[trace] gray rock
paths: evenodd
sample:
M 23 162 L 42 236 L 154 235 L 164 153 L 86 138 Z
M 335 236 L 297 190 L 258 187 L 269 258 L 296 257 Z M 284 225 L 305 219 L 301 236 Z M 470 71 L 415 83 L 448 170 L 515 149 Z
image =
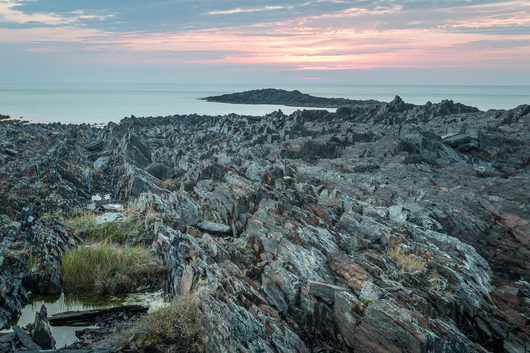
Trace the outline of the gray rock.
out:
M 103 214 L 96 217 L 95 220 L 96 224 L 113 223 L 123 222 L 127 219 L 125 215 L 123 213 L 115 212 L 107 212 Z
M 151 163 L 146 169 L 147 172 L 155 177 L 159 179 L 165 179 L 171 177 L 173 173 L 171 169 L 167 166 L 161 163 Z
M 471 141 L 471 137 L 465 134 L 457 134 L 443 139 L 443 143 L 444 143 L 452 147 L 456 147 L 465 144 L 469 143 Z
M 4 150 L 7 155 L 13 156 L 17 156 L 19 154 L 18 151 L 15 150 L 11 148 L 7 148 Z
M 93 152 L 96 151 L 100 151 L 104 148 L 105 142 L 103 139 L 95 139 L 97 140 L 93 141 L 86 145 L 86 149 L 89 151 Z
M 96 170 L 103 170 L 107 169 L 108 166 L 110 161 L 110 157 L 106 156 L 102 156 L 104 157 L 100 157 L 94 161 L 93 166 Z
M 198 224 L 197 223 L 198 228 L 204 231 L 214 233 L 227 234 L 231 234 L 232 230 L 230 226 L 224 224 L 212 222 L 210 221 L 203 221 Z
M 45 305 L 42 306 L 39 312 L 38 310 L 35 315 L 35 321 L 33 325 L 32 334 L 32 338 L 35 343 L 44 349 L 55 349 L 55 344 L 56 342 L 51 332 L 50 326 L 47 315 L 47 310 Z

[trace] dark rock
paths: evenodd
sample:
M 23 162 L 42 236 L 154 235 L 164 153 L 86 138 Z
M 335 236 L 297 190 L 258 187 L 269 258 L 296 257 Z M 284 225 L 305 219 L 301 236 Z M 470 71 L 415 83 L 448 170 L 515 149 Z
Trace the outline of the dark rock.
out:
M 47 315 L 46 305 L 42 305 L 40 311 L 37 311 L 35 315 L 35 321 L 33 325 L 32 334 L 32 338 L 35 343 L 44 349 L 55 349 L 55 340 L 52 335 Z
M 172 170 L 167 166 L 161 163 L 151 163 L 146 169 L 147 172 L 155 177 L 159 179 L 166 179 L 171 177 L 172 175 Z
M 33 276 L 34 289 L 35 289 L 37 293 L 42 294 L 48 295 L 55 294 L 59 294 L 63 292 L 62 282 L 59 271 L 53 268 L 50 273 L 35 273 Z
M 337 115 L 344 116 L 348 116 L 352 115 L 353 111 L 353 108 L 348 106 L 344 106 L 337 108 L 336 113 Z
M 357 105 L 378 104 L 379 102 L 372 100 L 363 101 L 361 100 L 353 100 L 341 98 L 327 98 L 317 97 L 302 93 L 296 90 L 292 91 L 288 91 L 280 89 L 260 89 L 237 93 L 228 94 L 217 96 L 205 97 L 204 100 L 211 102 L 236 103 L 241 104 L 268 104 L 307 107 L 319 107 L 338 108 L 347 105 Z
M 467 135 L 463 134 L 457 134 L 443 139 L 443 143 L 444 143 L 452 147 L 457 147 L 468 143 L 471 141 L 471 137 Z
M 388 105 L 389 110 L 396 112 L 403 112 L 410 109 L 414 107 L 414 105 L 405 103 L 399 96 L 395 96 L 394 100 L 391 101 Z
M 140 167 L 145 167 L 151 163 L 151 153 L 149 149 L 145 146 L 135 134 L 130 134 L 127 139 L 125 145 L 125 155 L 129 158 Z
M 493 298 L 501 301 L 504 302 L 515 305 L 519 305 L 521 300 L 522 294 L 519 288 L 517 288 L 502 286 L 504 287 L 499 287 L 494 290 L 491 294 Z
M 105 144 L 105 141 L 102 139 L 96 139 L 96 140 L 91 142 L 86 145 L 86 149 L 89 151 L 93 152 L 96 151 L 100 151 L 104 148 Z

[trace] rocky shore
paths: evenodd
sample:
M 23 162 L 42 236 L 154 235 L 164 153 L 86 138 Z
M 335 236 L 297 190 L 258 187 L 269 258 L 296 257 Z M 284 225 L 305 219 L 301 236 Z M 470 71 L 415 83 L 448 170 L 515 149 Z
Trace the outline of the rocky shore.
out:
M 397 97 L 391 102 L 341 102 L 335 114 L 324 110 L 298 111 L 288 116 L 279 111 L 260 117 L 232 115 L 212 117 L 195 115 L 124 119 L 101 128 L 83 125 L 0 123 L 0 326 L 4 327 L 17 315 L 32 293 L 52 294 L 63 291 L 60 266 L 63 253 L 88 241 L 70 231 L 66 220 L 82 211 L 116 223 L 133 212 L 141 220 L 139 232 L 128 234 L 124 244 L 145 246 L 167 264 L 166 293 L 175 297 L 194 295 L 200 299 L 196 313 L 201 345 L 192 347 L 183 342 L 156 340 L 136 349 L 108 338 L 114 329 L 105 329 L 103 337 L 79 342 L 75 349 L 121 351 L 167 351 L 172 343 L 174 351 L 239 352 L 499 352 L 522 353 L 530 351 L 530 174 L 530 106 L 484 112 L 452 101 L 419 106 L 408 104 Z M 8 352 L 18 344 L 14 335 L 0 337 L 0 352 Z

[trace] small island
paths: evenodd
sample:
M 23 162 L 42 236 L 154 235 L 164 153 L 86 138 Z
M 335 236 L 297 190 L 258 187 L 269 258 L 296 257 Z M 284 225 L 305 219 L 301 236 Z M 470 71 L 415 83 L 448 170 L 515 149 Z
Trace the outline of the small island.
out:
M 290 91 L 279 89 L 268 88 L 266 89 L 259 89 L 235 93 L 206 97 L 200 99 L 210 102 L 228 103 L 237 104 L 261 104 L 280 105 L 300 107 L 333 108 L 338 108 L 342 106 L 353 105 L 368 105 L 381 104 L 383 103 L 375 100 L 355 100 L 344 98 L 334 98 L 318 97 L 303 93 L 297 90 Z

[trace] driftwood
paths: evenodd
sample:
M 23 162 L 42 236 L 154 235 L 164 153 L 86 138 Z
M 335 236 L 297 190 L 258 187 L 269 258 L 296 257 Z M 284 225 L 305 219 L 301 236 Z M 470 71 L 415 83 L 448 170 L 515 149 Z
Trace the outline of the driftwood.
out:
M 105 316 L 119 313 L 123 312 L 132 313 L 143 313 L 148 311 L 148 307 L 137 305 L 130 305 L 128 306 L 116 307 L 112 308 L 84 311 L 74 311 L 61 313 L 53 315 L 48 318 L 51 325 L 56 326 L 73 325 L 81 323 L 91 323 L 96 322 L 97 319 Z
M 103 350 L 81 349 L 38 349 L 40 350 L 22 351 L 15 351 L 15 353 L 109 353 L 109 351 L 107 350 Z
M 21 344 L 29 350 L 41 350 L 41 347 L 39 346 L 34 342 L 33 341 L 30 336 L 23 331 L 18 325 L 12 327 L 12 329 L 19 340 Z

